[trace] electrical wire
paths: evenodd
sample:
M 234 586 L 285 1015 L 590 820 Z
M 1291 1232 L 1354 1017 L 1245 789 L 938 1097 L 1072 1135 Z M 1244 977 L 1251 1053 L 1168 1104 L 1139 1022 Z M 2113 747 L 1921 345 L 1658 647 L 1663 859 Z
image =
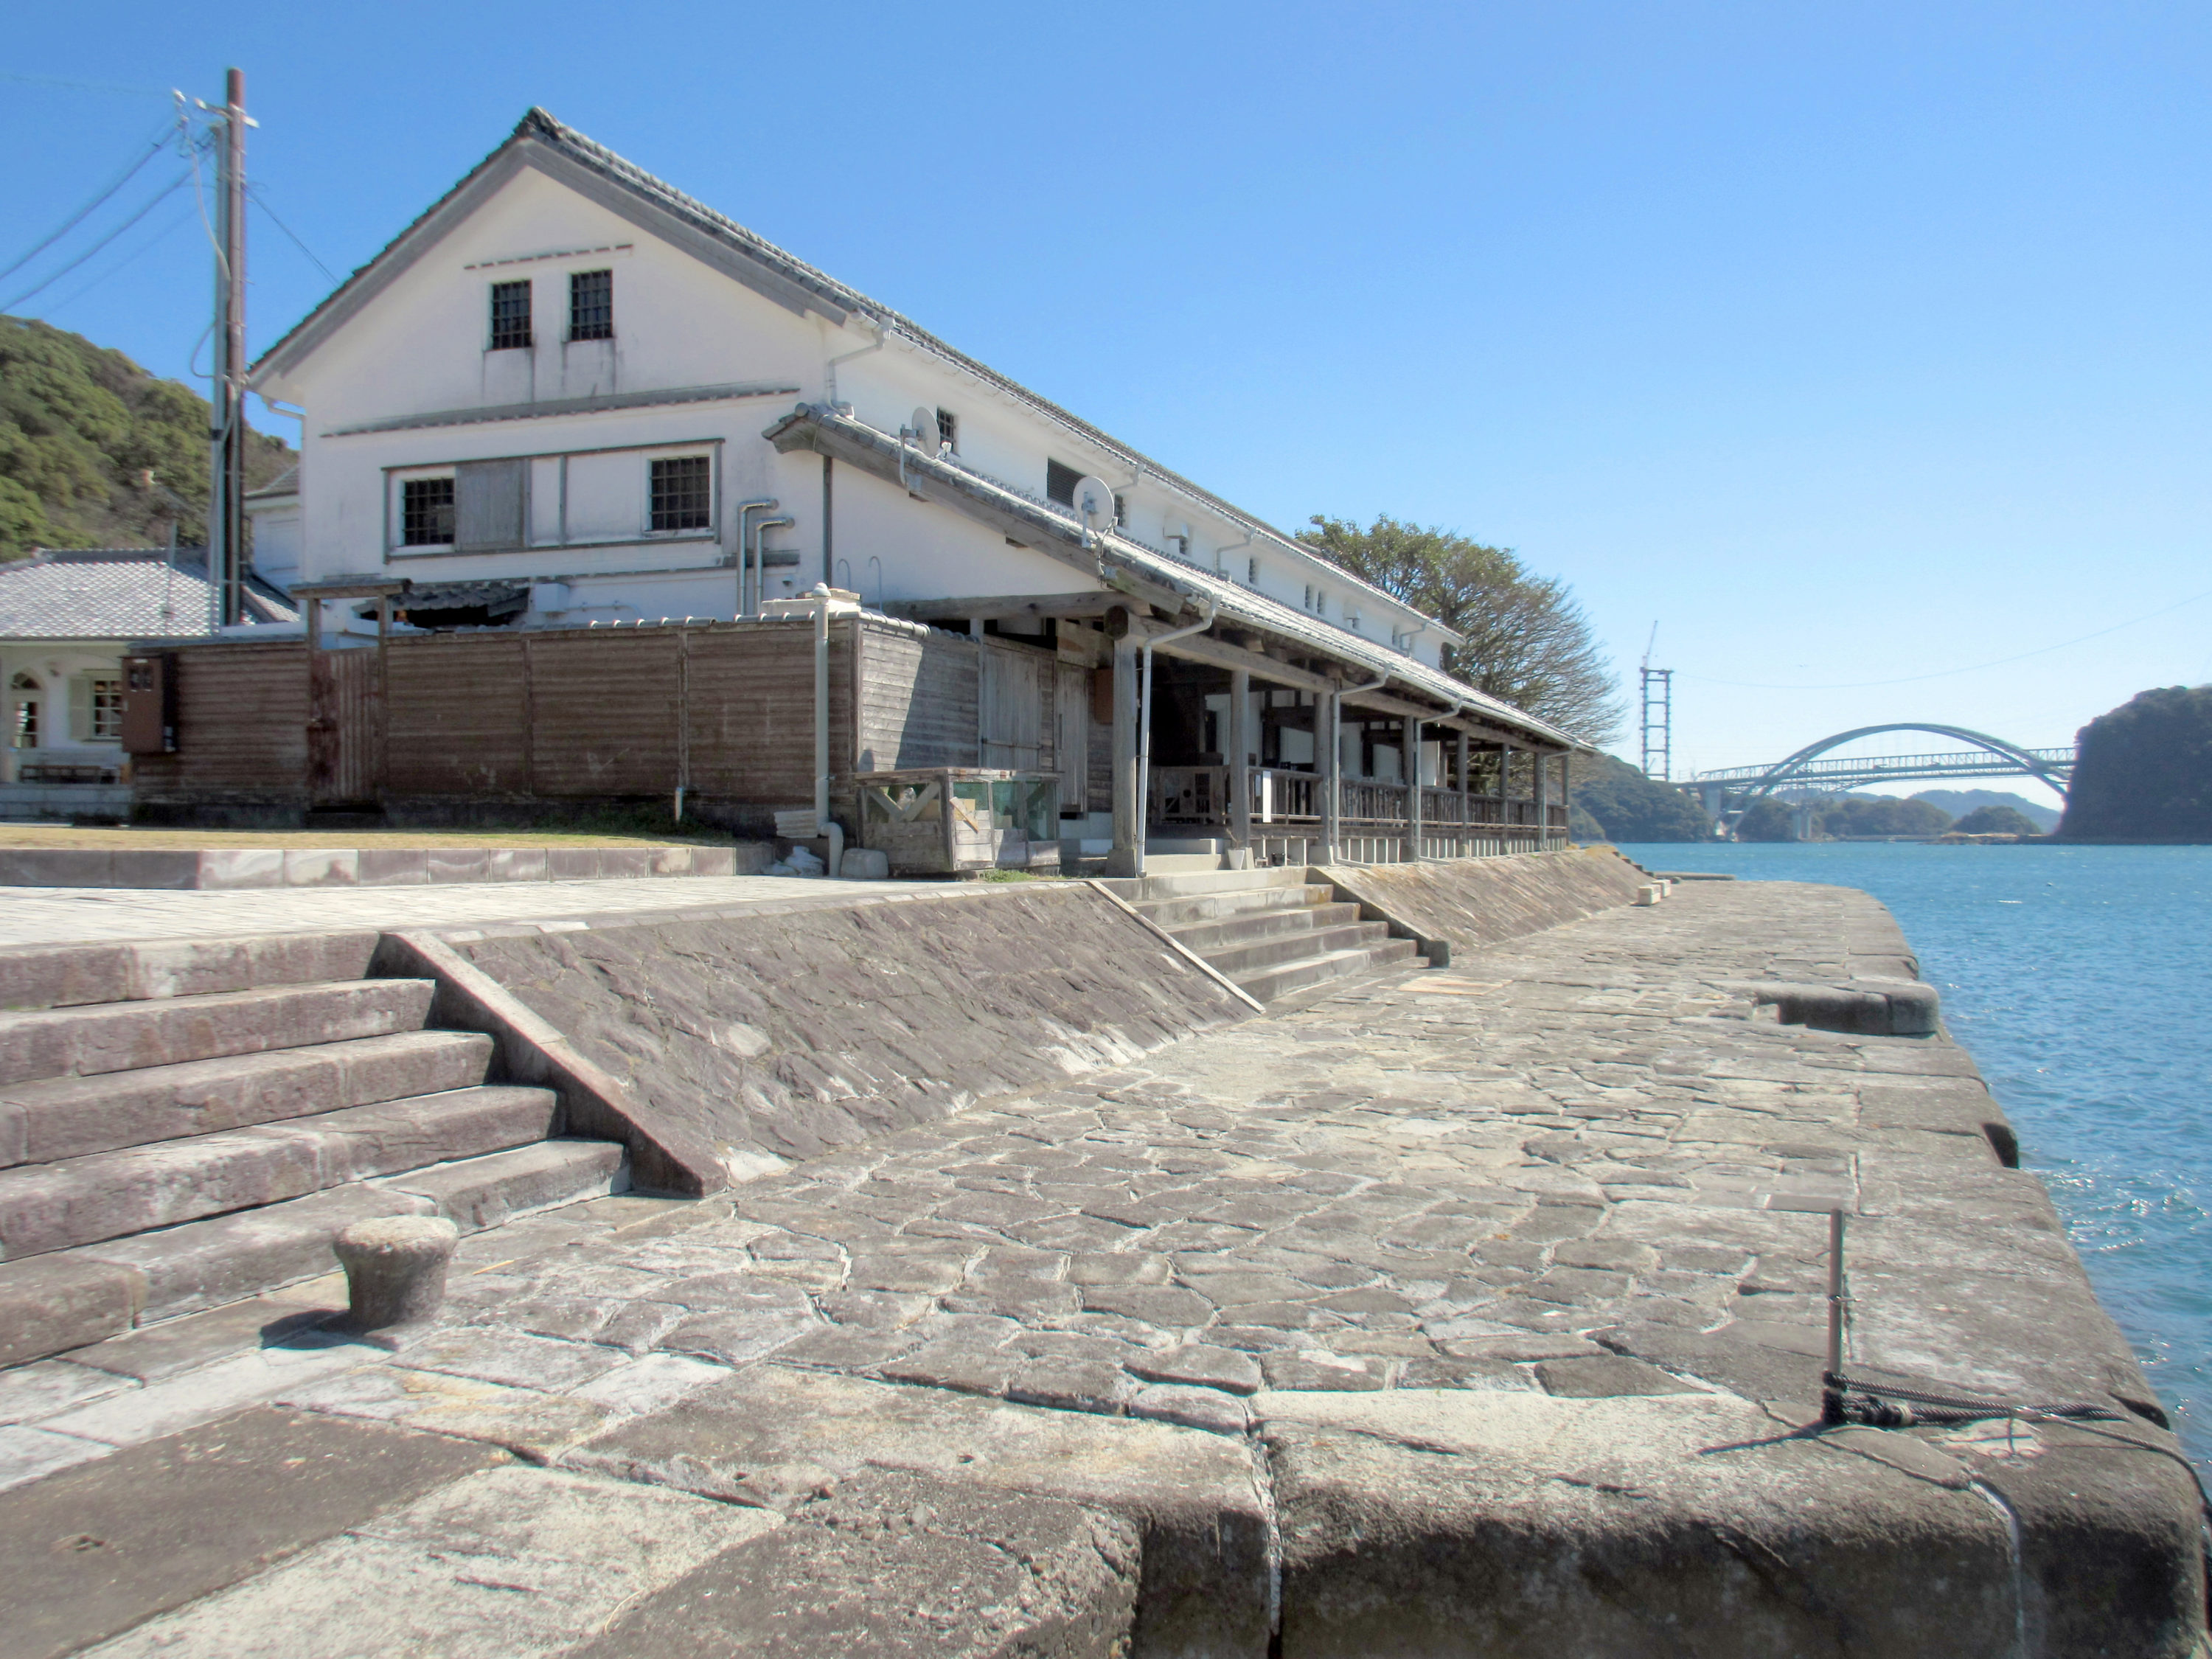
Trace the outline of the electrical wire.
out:
M 180 123 L 166 120 L 150 143 L 112 183 L 81 207 L 58 228 L 4 268 L 0 268 L 0 280 L 9 276 L 61 239 L 113 197 L 168 143 Z
M 274 225 L 334 284 L 341 280 L 275 212 L 258 187 L 249 183 L 246 193 Z
M 1822 690 L 1868 688 L 1917 683 L 2005 665 L 2081 644 L 2169 614 L 2212 597 L 2212 589 L 2175 604 L 2084 635 L 1993 661 L 1930 673 L 1868 682 L 1805 684 L 1745 682 L 1721 679 L 1684 672 L 1680 678 L 1701 683 L 1745 689 L 1796 690 Z
M 192 208 L 187 204 L 185 211 L 170 220 L 153 235 L 64 298 L 52 302 L 45 309 L 45 314 L 52 316 L 62 311 L 79 299 L 142 258 L 172 235 L 192 217 Z
M 95 256 L 143 220 L 185 182 L 185 175 L 179 175 L 141 206 L 137 210 L 84 252 L 27 289 L 0 305 L 0 312 L 13 313 L 17 307 Z

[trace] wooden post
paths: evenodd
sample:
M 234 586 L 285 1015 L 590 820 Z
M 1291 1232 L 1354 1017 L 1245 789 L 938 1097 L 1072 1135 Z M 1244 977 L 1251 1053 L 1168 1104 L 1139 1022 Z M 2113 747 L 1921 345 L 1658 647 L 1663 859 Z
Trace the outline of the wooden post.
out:
M 1539 850 L 1547 850 L 1550 845 L 1547 789 L 1548 782 L 1547 761 L 1548 757 L 1542 750 L 1531 750 L 1535 820 L 1539 832 L 1537 845 Z
M 1417 861 L 1422 857 L 1422 787 L 1420 765 L 1423 722 L 1418 718 L 1409 716 L 1401 719 L 1407 788 L 1407 813 L 1408 832 L 1405 857 L 1407 861 Z
M 1133 877 L 1141 874 L 1147 806 L 1137 798 L 1139 770 L 1139 685 L 1141 640 L 1132 631 L 1114 639 L 1112 675 L 1112 799 L 1113 842 L 1106 872 L 1112 877 Z
M 373 750 L 374 772 L 368 782 L 372 797 L 380 802 L 387 773 L 386 751 L 388 729 L 388 641 L 392 607 L 390 592 L 380 594 L 377 599 L 378 628 Z
M 1469 809 L 1469 779 L 1470 741 L 1468 734 L 1462 731 L 1458 736 L 1456 747 L 1457 783 L 1459 796 L 1461 828 L 1458 843 L 1458 856 L 1468 856 L 1473 836 Z
M 1562 840 L 1564 844 L 1571 839 L 1571 750 L 1564 750 L 1560 757 L 1560 793 L 1561 804 L 1570 820 L 1569 825 L 1563 832 Z
M 1231 670 L 1231 711 L 1227 759 L 1230 800 L 1231 807 L 1231 830 L 1234 845 L 1244 848 L 1251 845 L 1252 806 L 1251 795 L 1250 673 L 1246 669 Z
M 1321 837 L 1316 862 L 1325 865 L 1334 864 L 1339 857 L 1341 834 L 1340 706 L 1339 692 L 1334 688 L 1316 693 L 1315 732 L 1320 765 L 1320 787 L 1322 794 Z

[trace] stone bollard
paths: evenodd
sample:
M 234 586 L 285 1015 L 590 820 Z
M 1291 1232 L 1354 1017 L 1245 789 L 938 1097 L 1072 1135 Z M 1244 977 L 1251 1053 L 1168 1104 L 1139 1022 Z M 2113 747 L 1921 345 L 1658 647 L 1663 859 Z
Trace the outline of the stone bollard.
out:
M 355 1331 L 366 1332 L 424 1321 L 437 1311 L 444 1297 L 448 1263 L 459 1236 L 456 1224 L 441 1218 L 400 1215 L 356 1223 L 337 1234 L 333 1249 L 348 1276 L 350 1307 L 343 1325 Z
M 1660 902 L 1664 893 L 1664 887 L 1657 884 L 1645 884 L 1638 886 L 1632 902 L 1636 907 L 1653 907 Z

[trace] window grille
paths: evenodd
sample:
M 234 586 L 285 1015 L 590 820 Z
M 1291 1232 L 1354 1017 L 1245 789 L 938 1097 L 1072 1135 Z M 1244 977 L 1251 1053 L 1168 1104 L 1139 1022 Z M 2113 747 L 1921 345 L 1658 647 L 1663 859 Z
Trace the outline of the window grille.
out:
M 1127 504 L 1126 497 L 1119 493 L 1114 495 L 1115 516 L 1115 526 L 1124 526 L 1127 524 Z
M 936 411 L 936 423 L 940 447 L 958 453 L 958 421 L 956 413 L 939 407 Z
M 123 682 L 118 678 L 94 678 L 90 683 L 90 738 L 95 740 L 119 740 L 122 735 L 124 695 Z
M 1049 500 L 1070 507 L 1074 506 L 1074 491 L 1083 475 L 1078 470 L 1054 460 L 1048 460 L 1046 494 Z
M 612 313 L 612 274 L 611 270 L 572 272 L 570 278 L 570 340 L 580 341 L 613 338 L 614 333 Z
M 656 532 L 700 529 L 711 526 L 712 483 L 708 458 L 701 456 L 654 459 L 651 464 L 651 529 Z
M 1248 586 L 1256 588 L 1260 581 L 1261 567 L 1259 559 L 1255 556 L 1248 560 Z
M 445 477 L 406 479 L 403 483 L 402 517 L 402 544 L 407 545 L 447 545 L 455 540 L 455 479 Z
M 490 349 L 528 348 L 534 344 L 532 328 L 532 284 L 527 279 L 490 284 Z

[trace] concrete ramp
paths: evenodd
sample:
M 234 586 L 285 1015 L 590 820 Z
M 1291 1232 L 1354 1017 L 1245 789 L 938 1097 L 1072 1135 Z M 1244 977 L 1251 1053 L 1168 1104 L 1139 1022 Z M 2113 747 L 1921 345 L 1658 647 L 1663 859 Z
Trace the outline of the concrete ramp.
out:
M 1630 902 L 1651 878 L 1610 848 L 1593 848 L 1503 857 L 1376 866 L 1337 866 L 1317 869 L 1316 874 L 1334 884 L 1341 896 L 1360 902 L 1364 916 L 1387 921 L 1418 939 L 1469 949 L 1511 940 Z
M 1019 1091 L 1129 1061 L 1187 1035 L 1249 1015 L 1252 1005 L 1140 920 L 1085 884 L 1024 884 L 938 891 L 870 902 L 756 906 L 695 920 L 678 915 L 586 929 L 447 935 L 447 943 L 623 1085 L 652 1123 L 709 1142 L 733 1179 L 939 1119 L 981 1097 Z

